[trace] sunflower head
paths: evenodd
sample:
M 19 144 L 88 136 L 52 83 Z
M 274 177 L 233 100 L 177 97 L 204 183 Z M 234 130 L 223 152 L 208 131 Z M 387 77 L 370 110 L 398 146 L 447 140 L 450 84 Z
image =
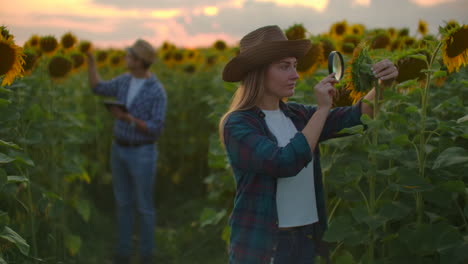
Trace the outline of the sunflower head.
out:
M 340 38 L 346 34 L 348 30 L 348 25 L 345 19 L 344 21 L 338 22 L 332 25 L 330 31 L 330 35 L 334 37 Z
M 2 35 L 3 39 L 7 40 L 11 38 L 12 39 L 14 38 L 13 35 L 11 35 L 7 27 L 5 26 L 0 26 L 0 34 Z
M 306 34 L 306 30 L 302 24 L 294 24 L 294 25 L 288 28 L 285 32 L 285 34 L 289 41 L 290 40 L 294 40 L 305 39 L 306 37 L 305 32 Z
M 173 54 L 173 57 L 174 61 L 178 62 L 179 63 L 183 61 L 184 59 L 184 55 L 182 51 L 178 50 Z
M 76 70 L 77 70 L 82 67 L 85 63 L 85 58 L 83 54 L 78 52 L 72 52 L 74 53 L 70 54 L 70 57 L 73 64 L 73 69 Z
M 22 48 L 16 45 L 13 41 L 13 37 L 7 35 L 5 39 L 3 34 L 0 34 L 0 76 L 3 76 L 2 86 L 6 85 L 10 85 L 16 77 L 20 77 L 23 71 L 22 65 L 24 64 L 23 53 Z
M 395 39 L 393 38 L 397 37 L 398 32 L 397 31 L 395 28 L 391 27 L 387 29 L 387 32 L 390 37 L 390 38 Z
M 359 36 L 362 36 L 365 32 L 365 26 L 361 24 L 353 24 L 351 27 L 351 34 Z
M 106 64 L 107 61 L 109 56 L 108 57 L 108 52 L 104 50 L 100 50 L 98 51 L 97 51 L 96 55 L 96 59 L 97 63 L 101 66 L 105 64 Z
M 217 40 L 213 45 L 213 46 L 216 50 L 221 51 L 225 50 L 227 47 L 226 43 L 222 40 Z
M 430 60 L 430 51 L 423 49 L 416 49 L 405 52 L 404 54 L 400 55 L 395 64 L 398 69 L 399 73 L 396 79 L 397 82 L 403 82 L 409 80 L 415 79 L 419 80 L 423 80 L 426 76 L 424 72 L 420 72 L 424 69 L 427 69 L 427 61 Z
M 323 57 L 323 50 L 322 46 L 320 42 L 314 42 L 309 50 L 306 54 L 306 55 L 299 59 L 297 65 L 297 71 L 302 74 L 305 75 L 313 73 L 316 69 L 317 67 L 323 60 L 322 55 Z
M 454 71 L 458 71 L 461 66 L 465 66 L 468 62 L 468 25 L 464 25 L 455 27 L 447 31 L 442 31 L 443 36 L 442 43 L 442 55 L 444 63 L 447 67 L 449 73 Z
M 49 63 L 48 67 L 49 75 L 52 79 L 56 79 L 56 80 L 65 78 L 70 71 L 71 71 L 73 66 L 73 62 L 69 59 L 68 58 L 61 55 L 57 55 L 53 56 Z
M 371 44 L 371 48 L 374 49 L 383 49 L 387 48 L 390 45 L 391 41 L 390 37 L 387 32 L 379 32 L 381 33 L 377 33 L 372 39 Z
M 43 36 L 45 37 L 41 37 L 39 45 L 42 52 L 49 55 L 54 53 L 57 49 L 58 47 L 58 43 L 55 37 L 53 36 Z
M 347 81 L 348 85 L 345 87 L 350 91 L 349 95 L 353 100 L 355 102 L 359 100 L 365 93 L 371 89 L 375 80 L 371 67 L 372 67 L 373 61 L 369 55 L 369 46 L 365 43 L 361 43 L 354 51 L 349 67 L 348 66 L 346 70 L 347 76 Z
M 30 48 L 39 49 L 40 47 L 40 37 L 37 35 L 32 35 L 29 39 L 25 44 L 25 48 Z
M 444 28 L 445 31 L 448 31 L 452 29 L 460 26 L 458 22 L 455 20 L 451 20 L 447 22 L 446 23 L 446 24 Z
M 115 52 L 117 53 L 112 54 L 110 58 L 110 62 L 111 66 L 116 67 L 121 66 L 124 60 L 124 55 L 119 53 L 120 52 Z
M 70 32 L 69 32 L 65 34 L 61 37 L 61 44 L 64 49 L 67 50 L 71 49 L 76 44 L 77 40 L 77 38 Z
M 406 49 L 407 48 L 412 48 L 416 43 L 416 39 L 406 36 L 408 37 L 405 37 L 403 42 Z
M 38 55 L 36 51 L 30 49 L 26 49 L 25 51 L 24 49 L 24 54 L 23 56 L 25 63 L 23 66 L 23 70 L 25 73 L 29 73 L 32 72 L 35 67 L 40 56 Z
M 344 36 L 343 40 L 343 44 L 348 43 L 350 43 L 354 45 L 354 46 L 358 46 L 361 41 L 362 37 L 358 35 L 354 35 L 355 34 L 351 35 L 348 35 Z
M 398 38 L 397 38 L 391 42 L 390 46 L 390 50 L 393 51 L 401 50 L 403 48 L 404 44 L 404 39 L 400 37 Z
M 418 32 L 423 36 L 425 36 L 428 32 L 428 25 L 426 21 L 420 19 L 418 25 Z
M 196 71 L 196 69 L 195 65 L 191 63 L 192 64 L 189 64 L 185 66 L 184 67 L 183 69 L 185 73 L 192 74 Z
M 336 46 L 333 40 L 329 38 L 325 37 L 323 37 L 318 40 L 320 41 L 323 51 L 322 59 L 323 57 L 322 63 L 327 63 L 327 59 L 329 55 L 332 51 L 336 50 Z
M 87 41 L 81 41 L 79 45 L 79 51 L 83 53 L 87 53 L 87 52 L 91 51 L 92 47 L 92 46 L 91 42 Z
M 166 41 L 164 42 L 163 43 L 160 49 L 165 52 L 172 50 L 176 49 L 175 48 L 175 45 L 172 44 Z
M 356 47 L 353 43 L 347 42 L 342 44 L 342 50 L 344 54 L 348 54 L 348 55 L 353 53 L 355 47 Z
M 407 28 L 402 28 L 404 29 L 400 29 L 398 32 L 398 37 L 404 37 L 409 36 L 409 29 Z
M 335 87 L 337 91 L 337 95 L 333 98 L 333 106 L 335 107 L 339 107 L 348 106 L 352 105 L 354 100 L 353 99 L 350 95 L 352 89 L 348 89 L 346 86 L 351 84 L 345 82 L 341 82 L 337 84 L 336 83 Z
M 217 56 L 215 55 L 209 55 L 211 56 L 207 56 L 205 59 L 205 63 L 209 66 L 211 66 L 215 64 L 217 60 Z

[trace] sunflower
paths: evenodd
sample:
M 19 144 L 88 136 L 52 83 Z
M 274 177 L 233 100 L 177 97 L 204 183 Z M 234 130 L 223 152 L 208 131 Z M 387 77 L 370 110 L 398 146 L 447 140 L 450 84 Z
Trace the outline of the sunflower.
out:
M 359 36 L 362 36 L 365 32 L 365 26 L 361 24 L 353 24 L 351 27 L 351 34 Z
M 121 66 L 124 61 L 124 55 L 119 53 L 120 52 L 116 52 L 110 56 L 110 62 L 111 66 L 116 67 L 117 67 Z
M 39 49 L 40 47 L 40 37 L 37 35 L 32 35 L 26 43 L 25 41 L 24 47 L 26 48 L 30 48 Z
M 183 68 L 184 72 L 188 73 L 189 74 L 193 74 L 196 70 L 196 68 L 194 64 L 189 64 L 187 65 Z
M 45 36 L 40 39 L 40 41 L 39 45 L 42 52 L 49 55 L 53 54 L 57 49 L 58 47 L 58 43 L 55 37 L 53 36 Z
M 416 43 L 416 39 L 406 36 L 408 37 L 405 37 L 403 41 L 405 48 L 412 48 Z
M 32 72 L 37 63 L 39 56 L 34 50 L 29 49 L 25 49 L 23 53 L 25 55 L 23 55 L 25 63 L 23 66 L 23 71 L 24 73 L 28 73 Z
M 342 46 L 342 50 L 344 54 L 348 54 L 348 55 L 353 53 L 355 47 L 357 47 L 352 43 L 350 43 L 346 42 L 348 43 L 343 43 Z
M 349 67 L 347 67 L 346 72 L 347 77 L 346 78 L 348 84 L 345 88 L 349 90 L 349 96 L 353 99 L 353 103 L 358 101 L 367 92 L 372 89 L 375 79 L 371 67 L 373 62 L 370 56 L 368 51 L 369 47 L 365 43 L 361 43 L 354 51 Z
M 329 55 L 332 51 L 336 50 L 336 46 L 334 42 L 330 38 L 324 37 L 323 37 L 319 39 L 319 40 L 322 45 L 323 52 L 322 59 L 322 64 L 324 64 L 328 63 L 327 59 Z
M 65 78 L 70 71 L 71 71 L 73 66 L 73 62 L 69 59 L 61 55 L 57 55 L 53 56 L 49 63 L 48 68 L 49 73 L 50 77 L 56 80 Z
M 451 20 L 447 22 L 446 23 L 446 24 L 444 28 L 447 31 L 457 27 L 459 27 L 459 23 L 455 20 Z
M 461 66 L 465 66 L 468 61 L 468 25 L 462 25 L 451 29 L 447 32 L 443 32 L 444 36 L 442 40 L 442 55 L 444 63 L 447 66 L 449 74 L 454 71 L 458 71 Z
M 297 66 L 297 70 L 302 76 L 310 74 L 314 72 L 323 59 L 322 57 L 323 55 L 323 50 L 322 46 L 320 42 L 315 42 L 317 43 L 312 43 L 311 47 L 304 57 L 298 60 Z
M 419 80 L 423 80 L 426 76 L 424 72 L 421 72 L 422 70 L 427 69 L 427 62 L 430 58 L 430 51 L 423 49 L 417 49 L 415 50 L 411 50 L 406 52 L 400 56 L 397 60 L 395 65 L 399 69 L 399 73 L 396 81 L 401 83 L 405 81 L 415 79 Z M 422 58 L 418 58 L 418 55 L 422 55 L 425 56 L 425 60 Z
M 0 34 L 0 76 L 3 76 L 2 86 L 10 85 L 17 76 L 22 76 L 23 69 L 22 65 L 24 64 L 23 53 L 22 48 L 16 45 L 13 41 L 13 37 L 8 34 L 3 35 L 3 27 L 2 29 L 2 34 Z M 6 36 L 7 38 L 3 37 Z
M 209 66 L 210 66 L 214 65 L 217 61 L 217 56 L 215 55 L 209 55 L 211 56 L 207 56 L 205 59 L 205 64 Z
M 391 42 L 390 46 L 390 50 L 392 51 L 401 50 L 404 45 L 404 39 L 400 37 L 396 39 Z
M 77 38 L 70 32 L 69 32 L 65 34 L 61 37 L 61 43 L 62 47 L 66 50 L 72 49 L 75 44 L 76 44 L 77 40 Z
M 348 26 L 346 20 L 342 20 L 344 21 L 338 22 L 332 25 L 330 31 L 330 35 L 339 39 L 340 38 L 344 36 L 347 32 L 348 30 Z
M 106 64 L 107 61 L 109 56 L 108 57 L 108 52 L 103 50 L 99 50 L 101 51 L 97 51 L 96 56 L 96 60 L 98 64 L 98 65 L 102 66 Z
M 91 51 L 92 47 L 92 46 L 91 42 L 87 41 L 81 41 L 79 45 L 79 51 L 83 53 L 87 53 L 87 52 Z
M 418 25 L 418 32 L 423 36 L 425 36 L 428 32 L 428 25 L 426 21 L 420 19 Z
M 391 27 L 387 29 L 387 32 L 390 37 L 390 38 L 394 39 L 393 38 L 397 37 L 397 30 L 395 28 Z
M 9 40 L 9 39 L 13 40 L 14 36 L 10 34 L 9 30 L 4 26 L 0 26 L 0 33 L 2 36 L 4 40 Z
M 164 42 L 163 43 L 161 47 L 162 51 L 166 51 L 164 52 L 168 51 L 173 50 L 175 49 L 175 45 L 172 44 L 166 41 Z
M 404 28 L 398 31 L 398 37 L 404 37 L 409 36 L 409 30 L 408 28 Z
M 336 107 L 348 106 L 352 105 L 354 100 L 353 99 L 350 95 L 351 89 L 347 89 L 346 86 L 351 84 L 343 82 L 341 82 L 334 86 L 337 90 L 337 94 L 333 99 L 333 106 Z
M 391 43 L 391 41 L 390 37 L 387 32 L 381 32 L 377 34 L 372 38 L 371 47 L 371 49 L 384 49 L 388 47 Z
M 175 62 L 180 63 L 184 60 L 184 55 L 182 51 L 178 50 L 173 54 L 173 58 Z
M 73 64 L 73 70 L 77 70 L 81 68 L 85 63 L 85 58 L 83 54 L 78 52 L 73 52 L 70 56 L 71 59 Z
M 294 25 L 288 28 L 285 32 L 285 34 L 289 41 L 290 40 L 295 40 L 304 39 L 307 37 L 305 36 L 306 30 L 302 24 L 294 24 Z
M 222 40 L 217 40 L 213 45 L 213 46 L 216 50 L 221 51 L 225 50 L 227 47 L 226 43 Z

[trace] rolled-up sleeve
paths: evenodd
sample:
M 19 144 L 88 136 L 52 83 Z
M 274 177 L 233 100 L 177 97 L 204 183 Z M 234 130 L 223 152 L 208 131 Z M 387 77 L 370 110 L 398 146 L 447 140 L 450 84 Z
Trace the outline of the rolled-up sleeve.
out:
M 265 135 L 259 120 L 255 119 L 247 113 L 239 112 L 235 112 L 230 114 L 224 126 L 224 141 L 229 158 L 232 166 L 244 171 L 267 175 L 277 178 L 284 177 L 292 177 L 298 174 L 312 159 L 312 153 L 305 137 L 301 132 L 296 133 L 287 145 L 279 148 L 278 144 Z
M 118 93 L 119 88 L 124 81 L 129 78 L 128 76 L 124 74 L 117 77 L 111 80 L 107 81 L 101 81 L 93 88 L 93 92 L 96 94 L 104 96 L 111 96 L 116 97 Z
M 148 130 L 149 134 L 150 134 L 156 138 L 158 138 L 160 135 L 164 126 L 166 110 L 167 106 L 167 96 L 164 89 L 163 88 L 161 84 L 158 94 L 155 99 L 154 106 L 152 109 L 151 115 L 151 119 L 149 120 L 145 120 Z

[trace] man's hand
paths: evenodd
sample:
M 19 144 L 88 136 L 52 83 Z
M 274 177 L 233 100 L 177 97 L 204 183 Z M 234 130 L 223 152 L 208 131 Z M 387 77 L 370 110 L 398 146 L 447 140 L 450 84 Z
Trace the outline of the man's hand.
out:
M 128 122 L 130 122 L 132 121 L 132 117 L 129 113 L 124 111 L 120 108 L 116 106 L 110 106 L 110 111 L 113 116 L 117 119 Z
M 384 59 L 384 60 L 378 62 L 372 66 L 373 74 L 374 72 L 375 77 L 379 79 L 379 80 L 382 84 L 387 85 L 391 83 L 398 75 L 398 70 L 394 64 L 389 60 L 388 59 Z

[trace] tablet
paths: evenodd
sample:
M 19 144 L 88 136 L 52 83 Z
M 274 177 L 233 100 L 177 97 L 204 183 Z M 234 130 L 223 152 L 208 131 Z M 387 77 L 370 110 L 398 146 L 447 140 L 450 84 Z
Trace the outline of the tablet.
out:
M 120 103 L 122 102 L 112 101 L 105 101 L 103 102 L 104 104 L 108 109 L 113 106 L 118 107 L 125 112 L 129 112 L 128 111 L 125 105 L 126 104 Z

